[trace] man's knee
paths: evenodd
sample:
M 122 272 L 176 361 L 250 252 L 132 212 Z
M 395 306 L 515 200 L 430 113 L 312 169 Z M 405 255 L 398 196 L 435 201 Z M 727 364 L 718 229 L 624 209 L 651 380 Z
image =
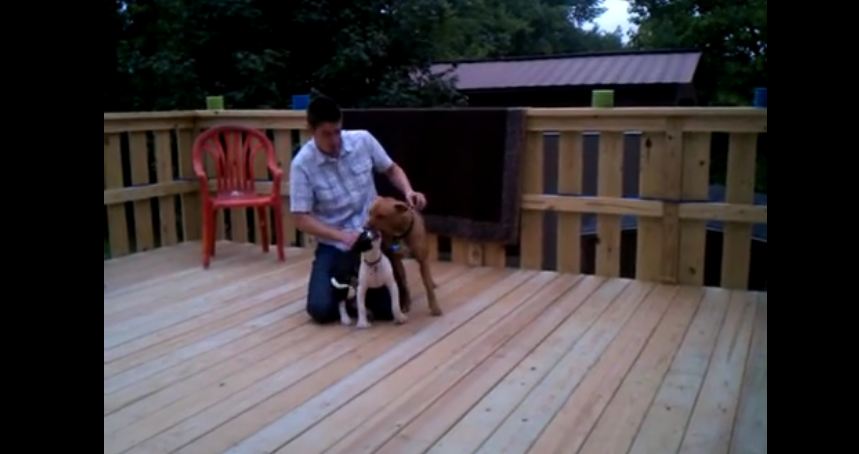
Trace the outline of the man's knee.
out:
M 318 323 L 327 323 L 337 318 L 337 312 L 336 305 L 328 298 L 321 297 L 318 295 L 308 295 L 306 311 L 314 321 Z
M 320 244 L 317 249 L 308 287 L 307 312 L 316 323 L 325 323 L 340 319 L 334 292 L 331 286 L 330 279 L 337 263 L 343 253 L 330 246 Z

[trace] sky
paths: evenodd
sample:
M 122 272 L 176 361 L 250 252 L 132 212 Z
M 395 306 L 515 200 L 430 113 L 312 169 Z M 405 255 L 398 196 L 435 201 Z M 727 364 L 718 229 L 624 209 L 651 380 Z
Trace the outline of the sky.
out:
M 602 30 L 612 32 L 619 25 L 624 33 L 624 42 L 628 42 L 628 33 L 633 27 L 629 20 L 629 15 L 628 11 L 629 5 L 628 1 L 622 0 L 605 0 L 602 6 L 608 10 L 593 22 Z

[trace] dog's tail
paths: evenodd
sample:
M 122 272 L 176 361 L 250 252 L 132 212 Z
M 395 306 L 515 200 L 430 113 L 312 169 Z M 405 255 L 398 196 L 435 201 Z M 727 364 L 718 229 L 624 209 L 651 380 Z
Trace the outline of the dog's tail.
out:
M 339 283 L 335 277 L 332 277 L 330 281 L 332 286 L 336 288 L 341 290 L 350 288 L 348 284 L 343 284 Z

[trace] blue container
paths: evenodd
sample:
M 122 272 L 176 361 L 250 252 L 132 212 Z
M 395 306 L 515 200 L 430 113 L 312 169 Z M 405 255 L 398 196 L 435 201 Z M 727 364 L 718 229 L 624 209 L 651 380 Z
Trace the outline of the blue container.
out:
M 292 110 L 304 110 L 308 107 L 310 100 L 310 94 L 306 94 L 302 95 L 292 95 Z
M 755 88 L 754 93 L 754 99 L 753 103 L 754 107 L 763 108 L 767 108 L 767 88 L 758 87 L 760 88 Z

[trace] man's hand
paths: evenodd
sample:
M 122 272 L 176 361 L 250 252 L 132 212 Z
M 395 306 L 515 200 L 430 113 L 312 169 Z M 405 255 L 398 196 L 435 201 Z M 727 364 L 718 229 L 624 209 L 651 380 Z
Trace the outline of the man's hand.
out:
M 426 206 L 426 198 L 422 193 L 414 191 L 409 191 L 405 193 L 407 203 L 420 211 Z
M 352 231 L 341 231 L 339 237 L 339 241 L 345 245 L 347 249 L 351 249 L 354 244 L 360 236 L 360 233 Z
M 394 163 L 390 167 L 386 172 L 385 172 L 392 184 L 398 189 L 404 193 L 407 203 L 412 207 L 422 211 L 426 204 L 426 197 L 421 193 L 413 190 L 407 176 L 400 166 Z

